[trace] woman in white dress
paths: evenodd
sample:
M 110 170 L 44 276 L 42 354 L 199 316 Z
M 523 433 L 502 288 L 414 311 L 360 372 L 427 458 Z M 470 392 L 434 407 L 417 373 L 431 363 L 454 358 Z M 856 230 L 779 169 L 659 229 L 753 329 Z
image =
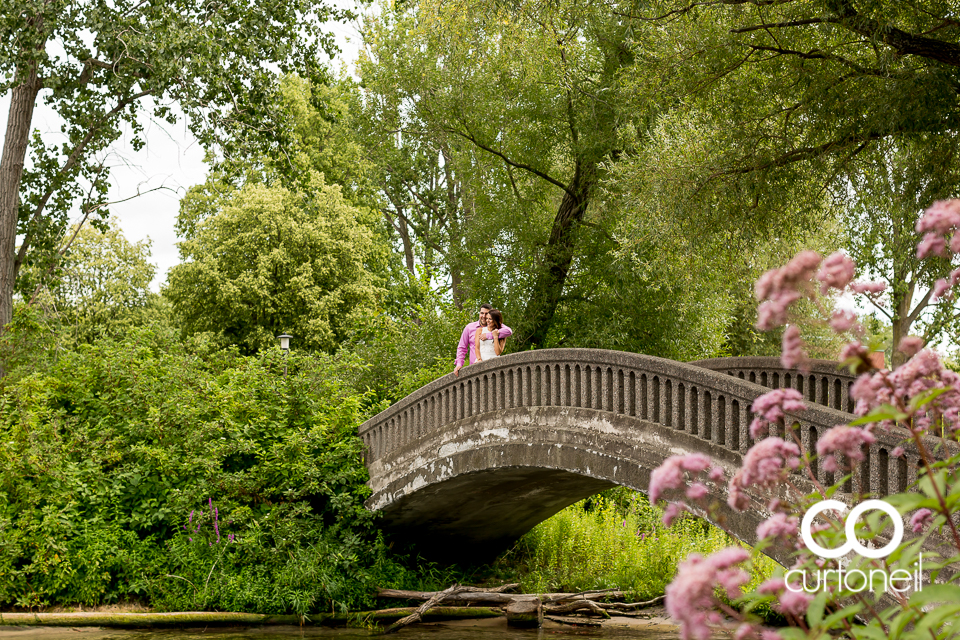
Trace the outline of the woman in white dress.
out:
M 482 326 L 478 327 L 475 337 L 474 343 L 476 346 L 476 360 L 481 361 L 491 359 L 497 357 L 502 353 L 505 343 L 506 338 L 499 338 L 499 330 L 503 325 L 501 311 L 492 308 L 488 313 L 487 318 L 487 327 Z

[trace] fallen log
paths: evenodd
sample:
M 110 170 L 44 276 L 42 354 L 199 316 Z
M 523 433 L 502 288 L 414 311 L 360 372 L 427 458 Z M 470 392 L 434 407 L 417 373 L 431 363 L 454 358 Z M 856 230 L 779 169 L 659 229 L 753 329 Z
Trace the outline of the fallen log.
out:
M 295 615 L 283 615 L 217 612 L 120 613 L 108 612 L 28 613 L 0 613 L 0 626 L 100 627 L 115 628 L 162 628 L 215 626 L 296 625 L 306 624 L 334 626 L 358 622 L 388 622 L 397 620 L 416 612 L 414 606 L 380 610 L 340 613 L 312 614 L 302 619 Z M 438 620 L 447 620 L 500 617 L 504 615 L 502 609 L 487 607 L 434 607 L 422 614 L 423 619 Z
M 584 599 L 597 600 L 607 598 L 621 598 L 625 596 L 624 592 L 614 588 L 599 590 L 588 590 L 575 593 L 551 593 L 539 594 L 545 604 L 573 599 Z
M 611 618 L 608 612 L 596 603 L 590 600 L 575 600 L 564 604 L 545 606 L 545 611 L 551 614 L 555 614 L 572 613 L 570 612 L 585 610 L 605 618 Z
M 449 604 L 485 603 L 508 604 L 517 599 L 517 595 L 483 591 L 473 591 L 448 595 L 443 598 L 442 602 Z M 383 589 L 378 591 L 378 598 L 384 598 L 414 600 L 429 600 L 444 592 L 423 592 L 391 590 Z
M 626 603 L 606 603 L 602 602 L 596 604 L 601 607 L 610 610 L 627 611 L 634 610 L 656 605 L 664 601 L 666 595 L 662 595 L 646 602 Z
M 442 602 L 453 604 L 482 603 L 508 604 L 518 599 L 525 599 L 534 596 L 540 597 L 544 604 L 576 599 L 593 601 L 611 598 L 624 598 L 624 592 L 614 589 L 590 591 L 575 593 L 517 594 L 506 594 L 499 591 L 485 591 L 472 587 L 467 591 L 445 597 Z M 443 592 L 431 592 L 385 589 L 379 589 L 377 595 L 381 598 L 416 600 L 428 600 Z M 513 587 L 517 585 L 506 585 Z
M 419 607 L 411 614 L 397 621 L 384 630 L 382 634 L 390 634 L 412 623 L 422 620 L 423 614 L 431 608 L 437 605 L 447 597 L 457 594 L 464 588 L 458 585 L 453 585 L 447 589 L 438 593 Z

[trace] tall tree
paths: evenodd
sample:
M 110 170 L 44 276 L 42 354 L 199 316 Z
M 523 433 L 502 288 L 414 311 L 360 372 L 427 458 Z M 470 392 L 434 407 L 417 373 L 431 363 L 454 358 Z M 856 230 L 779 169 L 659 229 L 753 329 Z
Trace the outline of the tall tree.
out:
M 896 348 L 904 337 L 916 332 L 928 343 L 957 337 L 958 321 L 955 302 L 951 297 L 934 297 L 935 280 L 949 277 L 950 270 L 958 265 L 945 258 L 929 257 L 920 261 L 917 256 L 917 246 L 921 238 L 916 231 L 916 225 L 924 209 L 934 201 L 960 195 L 960 138 L 938 135 L 936 140 L 904 138 L 894 144 L 888 142 L 862 155 L 838 197 L 847 202 L 848 250 L 865 276 L 889 283 L 883 296 L 871 296 L 874 312 L 891 323 L 892 334 L 891 357 L 894 365 L 902 364 L 907 358 Z
M 218 144 L 225 158 L 244 145 L 273 146 L 284 144 L 285 127 L 278 126 L 276 109 L 277 69 L 316 75 L 319 51 L 333 49 L 331 37 L 320 28 L 323 21 L 343 15 L 317 0 L 282 0 L 265 4 L 224 1 L 178 0 L 171 2 L 120 0 L 1 0 L 0 31 L 6 44 L 0 52 L 0 91 L 10 94 L 10 103 L 0 167 L 0 326 L 10 321 L 17 276 L 22 266 L 52 252 L 67 225 L 67 215 L 78 200 L 85 211 L 102 205 L 108 184 L 102 153 L 120 136 L 124 122 L 133 129 L 135 149 L 143 144 L 140 114 L 149 111 L 158 118 L 175 121 L 172 102 L 186 113 L 193 133 L 210 148 Z M 63 120 L 63 139 L 52 141 L 32 132 L 35 107 L 41 99 Z M 26 165 L 28 150 L 33 160 Z
M 475 253 L 492 251 L 513 267 L 512 279 L 523 278 L 523 310 L 514 329 L 519 348 L 545 344 L 582 241 L 587 213 L 604 172 L 603 161 L 618 154 L 617 130 L 626 117 L 617 102 L 619 73 L 635 61 L 629 46 L 630 27 L 612 13 L 614 4 L 600 0 L 570 0 L 548 4 L 524 0 L 506 5 L 460 0 L 453 2 L 423 1 L 383 7 L 379 18 L 371 22 L 365 35 L 370 55 L 359 64 L 365 87 L 385 97 L 397 115 L 400 135 L 465 142 L 463 157 L 443 156 L 443 161 L 470 178 L 469 192 L 461 194 L 460 214 L 471 231 L 488 234 L 486 243 L 466 247 Z M 515 255 L 503 243 L 526 235 L 526 255 Z M 477 209 L 487 206 L 500 211 L 478 220 Z M 488 297 L 492 287 L 475 283 Z M 493 287 L 505 278 L 495 272 Z
M 183 262 L 171 269 L 164 294 L 172 301 L 174 312 L 185 334 L 208 333 L 229 344 L 236 344 L 249 353 L 275 344 L 277 334 L 292 333 L 302 349 L 334 351 L 356 324 L 376 307 L 383 283 L 375 267 L 382 249 L 373 230 L 377 220 L 369 210 L 352 207 L 344 198 L 339 187 L 324 184 L 321 176 L 313 171 L 313 183 L 307 191 L 292 191 L 280 185 L 246 184 L 211 203 L 198 198 L 184 198 L 180 218 L 195 218 L 179 247 Z

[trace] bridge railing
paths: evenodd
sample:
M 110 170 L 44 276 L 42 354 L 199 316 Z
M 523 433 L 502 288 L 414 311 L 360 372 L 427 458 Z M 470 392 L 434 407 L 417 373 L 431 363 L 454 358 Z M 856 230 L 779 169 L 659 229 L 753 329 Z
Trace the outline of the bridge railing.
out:
M 518 353 L 463 368 L 458 378 L 451 373 L 423 387 L 361 425 L 358 433 L 366 445 L 368 465 L 416 444 L 426 436 L 458 422 L 496 411 L 552 406 L 590 409 L 651 422 L 674 429 L 739 454 L 745 454 L 755 441 L 749 435 L 750 405 L 768 389 L 750 380 L 766 378 L 769 387 L 777 383 L 774 374 L 782 375 L 780 385 L 803 385 L 804 393 L 832 405 L 849 406 L 849 378 L 823 365 L 806 377 L 754 364 L 739 368 L 732 359 L 724 359 L 719 372 L 709 369 L 719 361 L 690 364 L 637 354 L 587 349 L 550 349 Z M 917 478 L 919 452 L 910 443 L 902 444 L 903 434 L 876 431 L 877 442 L 872 445 L 854 477 L 846 481 L 843 491 L 869 491 L 879 495 L 901 491 Z M 787 416 L 799 435 L 803 451 L 815 456 L 817 443 L 827 429 L 850 421 L 851 415 L 831 407 L 809 404 L 806 411 Z M 834 477 L 818 460 L 814 465 L 819 482 L 833 485 Z M 907 451 L 896 459 L 891 452 L 900 445 Z
M 838 369 L 838 362 L 827 360 L 809 360 L 809 370 L 805 372 L 784 369 L 778 357 L 727 357 L 695 361 L 690 364 L 737 377 L 771 389 L 786 388 L 796 389 L 810 402 L 850 413 L 854 411 L 854 401 L 849 391 L 857 378 L 844 369 Z

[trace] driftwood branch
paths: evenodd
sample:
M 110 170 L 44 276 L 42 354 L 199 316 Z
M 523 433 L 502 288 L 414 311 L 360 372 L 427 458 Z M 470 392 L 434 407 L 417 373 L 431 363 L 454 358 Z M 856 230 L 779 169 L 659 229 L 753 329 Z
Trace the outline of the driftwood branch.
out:
M 571 612 L 585 610 L 608 619 L 610 616 L 605 609 L 600 607 L 597 603 L 590 600 L 574 600 L 574 601 L 562 604 L 545 607 L 545 611 L 554 614 L 570 613 Z
M 454 585 L 441 592 L 438 592 L 432 597 L 419 607 L 411 614 L 399 620 L 388 627 L 383 633 L 388 634 L 394 632 L 403 627 L 418 621 L 422 620 L 422 616 L 431 608 L 437 605 L 447 597 L 456 595 L 465 588 L 458 585 Z

